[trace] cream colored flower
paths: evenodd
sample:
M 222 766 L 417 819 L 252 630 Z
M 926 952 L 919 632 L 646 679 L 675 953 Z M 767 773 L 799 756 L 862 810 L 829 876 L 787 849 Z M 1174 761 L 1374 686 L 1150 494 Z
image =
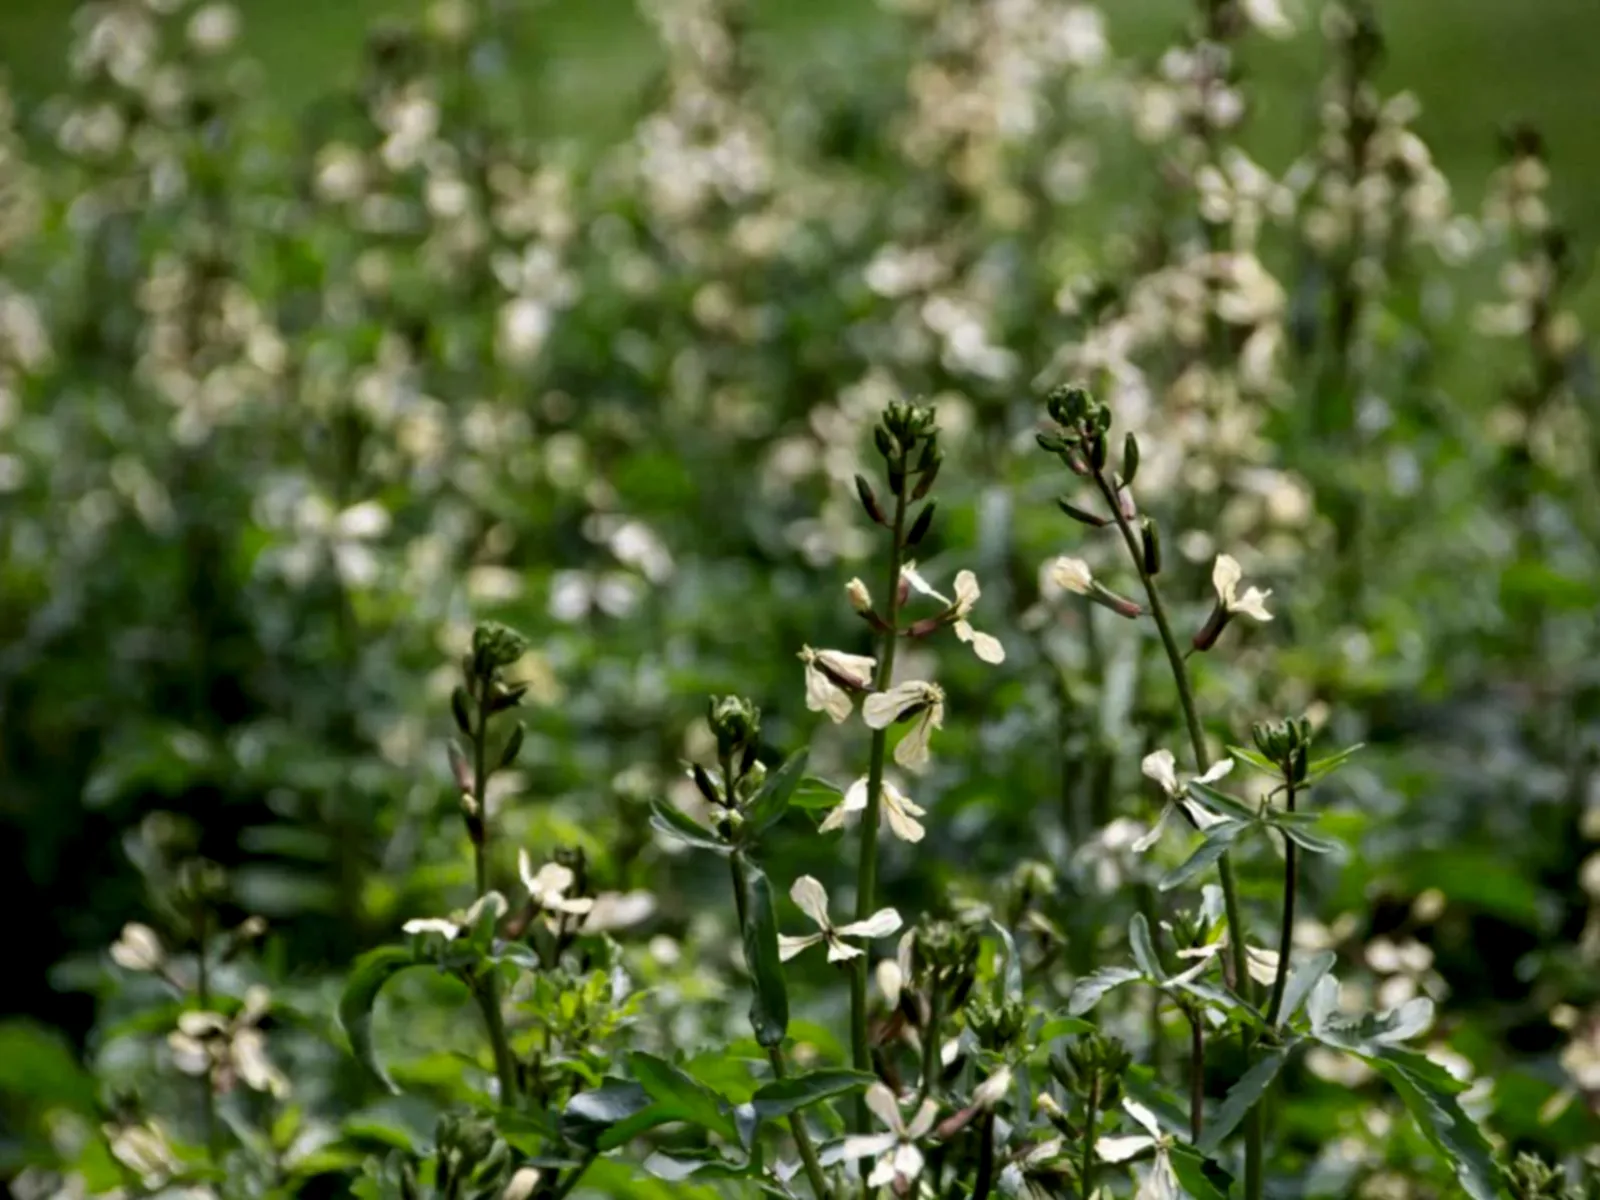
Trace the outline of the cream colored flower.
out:
M 872 600 L 870 592 L 862 580 L 858 578 L 852 578 L 846 586 L 847 597 L 852 608 L 859 613 L 866 613 L 872 611 Z
M 886 936 L 898 930 L 902 923 L 898 912 L 892 907 L 882 908 L 867 919 L 842 926 L 833 926 L 828 913 L 828 897 L 825 889 L 813 876 L 801 876 L 792 886 L 789 894 L 798 907 L 818 925 L 819 933 L 800 936 L 779 935 L 779 955 L 781 961 L 788 961 L 812 945 L 825 942 L 828 948 L 828 961 L 837 962 L 859 957 L 864 951 L 845 942 L 845 937 L 873 938 Z
M 1272 621 L 1272 616 L 1265 607 L 1265 600 L 1272 594 L 1270 589 L 1264 590 L 1251 586 L 1241 597 L 1237 590 L 1242 578 L 1242 568 L 1232 556 L 1219 553 L 1214 566 L 1212 580 L 1220 605 L 1229 613 L 1242 613 L 1259 621 Z
M 1199 830 L 1203 830 L 1218 823 L 1222 818 L 1188 799 L 1185 794 L 1186 784 L 1179 779 L 1174 756 L 1170 750 L 1161 749 L 1146 755 L 1141 764 L 1142 773 L 1159 784 L 1167 796 L 1169 801 L 1153 826 L 1133 844 L 1132 849 L 1137 853 L 1143 853 L 1157 842 L 1169 818 L 1180 804 Z M 1225 757 L 1195 779 L 1196 783 L 1211 784 L 1223 778 L 1233 769 L 1234 761 Z
M 524 1167 L 516 1171 L 508 1182 L 502 1196 L 502 1200 L 529 1200 L 537 1187 L 541 1177 L 540 1171 L 533 1167 Z
M 532 869 L 530 855 L 522 848 L 518 858 L 519 875 L 535 905 L 542 910 L 566 915 L 586 915 L 594 906 L 594 899 L 585 897 L 567 898 L 566 893 L 576 882 L 576 877 L 570 868 L 558 863 L 546 863 L 535 873 Z
M 896 747 L 894 754 L 895 761 L 903 767 L 913 768 L 928 762 L 929 742 L 933 729 L 942 728 L 944 709 L 944 692 L 934 683 L 923 681 L 908 681 L 886 691 L 872 694 L 863 702 L 863 717 L 867 725 L 874 729 L 883 729 L 901 720 L 913 720 L 912 728 Z
M 1155 1154 L 1149 1173 L 1144 1176 L 1133 1200 L 1181 1200 L 1186 1195 L 1179 1184 L 1171 1162 L 1170 1149 L 1175 1139 L 1163 1132 L 1153 1112 L 1135 1100 L 1125 1097 L 1122 1108 L 1147 1132 L 1143 1134 L 1100 1137 L 1095 1144 L 1095 1152 L 1101 1160 L 1112 1164 L 1124 1162 L 1149 1149 L 1155 1149 Z
M 972 646 L 975 654 L 984 662 L 998 664 L 1004 661 L 1005 653 L 1003 646 L 997 638 L 974 629 L 967 619 L 981 594 L 976 575 L 972 571 L 964 569 L 958 573 L 954 581 L 955 599 L 951 600 L 933 588 L 917 570 L 914 562 L 908 562 L 902 569 L 902 577 L 911 588 L 946 605 L 946 611 L 939 620 L 951 624 L 959 640 Z
M 868 1087 L 865 1097 L 866 1105 L 888 1129 L 888 1133 L 845 1137 L 839 1155 L 844 1159 L 877 1158 L 867 1181 L 868 1189 L 875 1189 L 892 1184 L 901 1192 L 921 1173 L 925 1161 L 916 1143 L 931 1131 L 937 1110 L 936 1103 L 931 1099 L 924 1100 L 911 1120 L 906 1121 L 892 1091 L 880 1081 Z
M 1062 589 L 1081 595 L 1090 595 L 1094 584 L 1092 573 L 1087 563 L 1081 559 L 1063 556 L 1053 560 L 1049 568 L 1051 580 Z
M 915 942 L 915 928 L 906 930 L 898 942 L 896 958 L 880 960 L 875 970 L 876 981 L 890 1009 L 898 1008 L 904 989 L 911 981 L 912 971 L 912 955 Z
M 875 658 L 847 654 L 834 650 L 817 651 L 806 645 L 798 655 L 805 667 L 806 703 L 809 711 L 826 713 L 836 724 L 847 720 L 853 710 L 853 694 L 870 689 L 876 664 Z
M 408 921 L 402 926 L 403 932 L 412 935 L 436 934 L 450 940 L 475 927 L 485 911 L 492 909 L 496 922 L 509 910 L 504 895 L 492 889 L 477 900 L 465 911 L 454 912 L 447 918 L 421 918 Z
M 972 1098 L 973 1104 L 982 1109 L 993 1109 L 1003 1100 L 1011 1088 L 1013 1076 L 1010 1066 L 1003 1065 L 973 1091 Z
M 165 952 L 157 933 L 147 925 L 134 922 L 125 925 L 117 941 L 110 947 L 110 955 L 114 963 L 126 970 L 140 972 L 153 972 L 160 968 L 165 959 Z
M 913 843 L 921 841 L 926 829 L 915 819 L 925 814 L 925 810 L 913 802 L 890 781 L 882 780 L 880 796 L 880 811 L 891 833 L 901 840 Z M 830 832 L 844 826 L 849 818 L 865 810 L 868 802 L 869 778 L 864 776 L 852 783 L 841 803 L 833 809 L 819 827 L 819 832 Z

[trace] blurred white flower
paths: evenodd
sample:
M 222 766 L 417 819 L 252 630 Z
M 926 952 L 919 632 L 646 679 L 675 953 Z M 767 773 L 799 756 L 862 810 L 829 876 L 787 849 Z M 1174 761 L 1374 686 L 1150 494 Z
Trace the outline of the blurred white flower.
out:
M 559 914 L 576 915 L 588 914 L 596 904 L 593 898 L 581 897 L 567 898 L 566 893 L 576 883 L 576 876 L 570 868 L 558 863 L 546 863 L 535 873 L 527 849 L 519 849 L 518 862 L 519 875 L 533 902 L 539 909 Z
M 1175 758 L 1171 751 L 1163 748 L 1149 754 L 1141 761 L 1141 771 L 1147 777 L 1157 782 L 1168 797 L 1168 801 L 1154 825 L 1132 845 L 1136 853 L 1144 853 L 1158 840 L 1169 818 L 1180 805 L 1197 827 L 1202 831 L 1223 819 L 1186 797 L 1186 785 L 1177 774 Z M 1234 767 L 1232 758 L 1223 758 L 1193 781 L 1202 784 L 1212 784 L 1226 776 Z
M 1049 575 L 1052 582 L 1063 590 L 1082 595 L 1090 595 L 1094 582 L 1092 573 L 1087 563 L 1082 559 L 1062 556 L 1052 561 L 1049 567 Z
M 500 1200 L 529 1200 L 537 1187 L 541 1177 L 540 1171 L 533 1167 L 523 1167 L 516 1171 L 508 1182 Z
M 1104 1136 L 1096 1140 L 1095 1151 L 1101 1160 L 1113 1164 L 1127 1161 L 1147 1150 L 1154 1149 L 1155 1155 L 1149 1171 L 1145 1174 L 1135 1195 L 1135 1200 L 1181 1200 L 1186 1195 L 1179 1184 L 1171 1162 L 1170 1151 L 1174 1138 L 1162 1131 L 1154 1113 L 1136 1100 L 1124 1098 L 1123 1108 L 1147 1133 L 1132 1135 Z
M 886 778 L 881 784 L 880 809 L 885 822 L 893 835 L 903 841 L 914 843 L 923 839 L 925 830 L 916 818 L 925 815 L 925 810 L 913 802 Z M 819 832 L 830 832 L 845 825 L 849 818 L 865 810 L 868 802 L 868 778 L 864 776 L 855 781 L 847 791 L 841 804 L 835 807 L 819 827 Z
M 813 876 L 801 876 L 791 887 L 790 896 L 799 908 L 818 925 L 819 933 L 800 936 L 779 935 L 779 955 L 781 961 L 788 961 L 812 945 L 826 942 L 828 962 L 837 962 L 859 957 L 864 951 L 845 942 L 845 937 L 873 938 L 886 936 L 898 930 L 902 923 L 898 913 L 893 907 L 885 907 L 864 920 L 834 927 L 829 916 L 827 891 Z
M 110 956 L 116 964 L 126 970 L 141 972 L 153 972 L 159 969 L 165 960 L 165 951 L 157 934 L 149 926 L 133 922 L 125 925 L 118 939 L 110 948 Z
M 1003 1065 L 973 1090 L 972 1103 L 982 1109 L 993 1109 L 1004 1099 L 1012 1084 L 1013 1075 L 1010 1066 Z
M 235 42 L 240 32 L 241 24 L 239 11 L 229 3 L 210 3 L 196 10 L 189 20 L 186 32 L 190 44 L 202 54 L 213 55 L 222 53 Z
M 852 578 L 846 586 L 847 597 L 852 609 L 859 613 L 866 613 L 872 610 L 872 602 L 870 591 L 860 578 Z
M 840 1147 L 839 1157 L 848 1160 L 870 1157 L 877 1159 L 867 1180 L 869 1190 L 892 1184 L 898 1193 L 904 1194 L 923 1169 L 924 1159 L 916 1144 L 931 1131 L 937 1110 L 936 1104 L 931 1098 L 924 1100 L 911 1120 L 907 1122 L 892 1091 L 880 1081 L 869 1086 L 865 1096 L 866 1105 L 890 1131 L 882 1134 L 847 1136 Z
M 863 717 L 866 724 L 873 729 L 883 729 L 902 720 L 913 720 L 912 728 L 896 747 L 894 754 L 895 761 L 904 767 L 915 768 L 927 762 L 929 754 L 929 742 L 933 729 L 942 728 L 944 709 L 944 692 L 935 683 L 917 680 L 900 684 L 886 691 L 869 695 L 863 704 Z
M 805 667 L 806 705 L 810 712 L 826 712 L 836 724 L 845 721 L 852 714 L 854 693 L 867 691 L 871 686 L 876 664 L 875 658 L 847 654 L 836 650 L 817 651 L 806 645 L 798 655 Z
M 1240 7 L 1247 20 L 1252 26 L 1268 36 L 1278 40 L 1294 36 L 1295 28 L 1279 0 L 1240 0 Z
M 1242 596 L 1238 594 L 1238 586 L 1242 579 L 1242 568 L 1234 558 L 1226 554 L 1219 554 L 1214 565 L 1212 580 L 1219 603 L 1227 613 L 1242 613 L 1264 623 L 1273 619 L 1265 606 L 1265 600 L 1272 594 L 1270 589 L 1264 590 L 1253 586 L 1247 589 Z

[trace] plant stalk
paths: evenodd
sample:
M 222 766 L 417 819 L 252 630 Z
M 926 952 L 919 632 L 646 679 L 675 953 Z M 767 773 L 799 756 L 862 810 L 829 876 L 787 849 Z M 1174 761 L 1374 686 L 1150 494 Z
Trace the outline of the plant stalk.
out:
M 992 1191 L 996 1173 L 995 1169 L 996 1163 L 994 1140 L 996 1116 L 992 1110 L 985 1114 L 979 1134 L 980 1138 L 979 1159 L 977 1170 L 977 1176 L 973 1192 L 973 1200 L 987 1200 Z
M 788 1123 L 816 1200 L 829 1200 L 830 1192 L 814 1144 L 799 1112 L 789 1114 Z M 737 916 L 742 936 L 747 923 L 746 885 L 747 877 L 743 855 L 736 851 L 729 858 Z M 787 1078 L 787 1066 L 781 1046 L 768 1047 L 768 1055 L 775 1079 Z M 732 759 L 724 759 L 724 780 L 730 807 L 733 797 L 732 775 L 727 773 Z
M 195 1000 L 200 1011 L 208 1012 L 211 1008 L 208 950 L 208 912 L 202 899 L 196 906 L 195 915 L 196 945 L 196 983 Z M 220 1156 L 219 1127 L 217 1117 L 214 1072 L 209 1066 L 199 1081 L 202 1088 L 202 1112 L 208 1160 L 213 1166 L 218 1164 Z
M 1190 1074 L 1190 1123 L 1191 1141 L 1198 1145 L 1204 1129 L 1204 1101 L 1205 1097 L 1204 1060 L 1205 1051 L 1203 1017 L 1200 1011 L 1190 1011 L 1188 1015 L 1191 1035 Z
M 489 773 L 487 763 L 491 677 L 485 672 L 479 675 L 476 700 L 478 718 L 473 740 L 474 763 L 473 800 L 476 807 L 476 835 L 473 839 L 477 896 L 481 899 L 488 891 L 488 852 L 487 789 Z M 500 977 L 493 964 L 475 983 L 472 989 L 483 1016 L 493 1055 L 502 1106 L 514 1106 L 517 1098 L 516 1069 L 501 1009 Z
M 1098 1116 L 1100 1093 L 1100 1079 L 1098 1069 L 1093 1074 L 1086 1101 L 1086 1111 L 1079 1172 L 1079 1186 L 1083 1200 L 1087 1200 L 1092 1195 L 1093 1187 L 1095 1127 Z
M 888 729 L 873 730 L 870 751 L 866 808 L 862 815 L 860 853 L 857 880 L 856 920 L 865 920 L 874 912 L 877 869 L 877 845 L 881 811 L 881 799 Z M 887 610 L 882 617 L 888 627 L 881 635 L 873 686 L 874 692 L 886 691 L 891 681 L 898 634 L 900 577 L 903 561 L 906 507 L 905 483 L 896 496 L 887 579 Z M 868 995 L 868 956 L 857 957 L 851 977 L 851 1032 L 853 1065 L 857 1071 L 868 1072 L 872 1069 L 867 1017 Z M 864 1099 L 858 1098 L 855 1107 L 855 1131 L 864 1132 L 868 1125 L 868 1114 Z
M 940 1027 L 942 1016 L 939 991 L 934 987 L 929 998 L 929 1017 L 923 1032 L 921 1075 L 918 1097 L 918 1105 L 931 1096 L 934 1083 L 941 1066 L 940 1051 Z
M 1269 1027 L 1275 1025 L 1280 1014 L 1290 962 L 1297 893 L 1297 844 L 1285 835 L 1285 857 L 1284 894 L 1276 970 L 1266 1014 L 1266 1021 Z M 1286 811 L 1291 814 L 1295 813 L 1296 789 L 1292 777 L 1286 774 Z

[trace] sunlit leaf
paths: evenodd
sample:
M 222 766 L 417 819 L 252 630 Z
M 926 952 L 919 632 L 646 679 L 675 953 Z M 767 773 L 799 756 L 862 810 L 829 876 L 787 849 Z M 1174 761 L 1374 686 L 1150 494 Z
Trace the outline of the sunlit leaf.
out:
M 371 1025 L 375 1001 L 382 988 L 391 977 L 417 962 L 412 949 L 390 946 L 372 950 L 357 959 L 347 979 L 338 1007 L 339 1022 L 345 1031 L 355 1058 L 389 1091 L 398 1093 L 399 1089 L 377 1061 L 373 1044 Z

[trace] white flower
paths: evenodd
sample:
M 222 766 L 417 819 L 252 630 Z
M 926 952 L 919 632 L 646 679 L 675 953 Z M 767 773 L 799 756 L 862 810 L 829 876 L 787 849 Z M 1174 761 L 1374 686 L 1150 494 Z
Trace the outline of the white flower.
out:
M 1094 585 L 1092 573 L 1087 563 L 1081 559 L 1063 556 L 1052 561 L 1049 568 L 1049 578 L 1060 588 L 1081 595 L 1090 595 Z
M 982 593 L 973 571 L 964 569 L 957 574 L 954 583 L 956 596 L 953 601 L 931 587 L 916 569 L 915 562 L 907 562 L 902 569 L 902 577 L 911 588 L 946 605 L 948 609 L 939 620 L 951 623 L 959 640 L 972 646 L 976 655 L 984 662 L 995 664 L 1004 662 L 1005 652 L 1003 646 L 994 636 L 974 630 L 967 618 Z
M 158 935 L 148 926 L 137 922 L 125 924 L 117 941 L 110 947 L 110 956 L 117 965 L 127 970 L 141 972 L 152 972 L 159 969 L 166 956 Z
M 521 849 L 518 858 L 519 874 L 534 903 L 539 909 L 561 914 L 579 915 L 588 914 L 594 906 L 594 899 L 581 897 L 567 898 L 565 894 L 576 882 L 576 877 L 569 867 L 556 863 L 546 863 L 535 873 L 532 869 L 531 860 L 526 850 Z
M 893 1183 L 899 1192 L 920 1174 L 925 1159 L 915 1144 L 932 1129 L 937 1107 L 932 1099 L 924 1100 L 911 1120 L 906 1121 L 893 1094 L 885 1084 L 878 1082 L 869 1087 L 865 1096 L 866 1105 L 890 1131 L 884 1134 L 851 1136 L 844 1139 L 840 1153 L 844 1159 L 876 1158 L 876 1162 L 867 1180 L 868 1189 L 876 1189 Z
M 1009 1066 L 1003 1065 L 974 1090 L 972 1096 L 972 1103 L 982 1109 L 993 1109 L 1004 1099 L 1012 1084 L 1012 1072 Z
M 805 667 L 806 703 L 809 711 L 826 712 L 836 724 L 847 720 L 853 710 L 852 692 L 870 689 L 876 665 L 875 658 L 847 654 L 834 650 L 817 651 L 806 645 L 798 655 Z
M 913 843 L 921 841 L 926 829 L 915 819 L 925 814 L 925 810 L 913 802 L 890 781 L 883 779 L 880 794 L 880 810 L 891 833 L 901 840 Z M 843 826 L 850 817 L 867 808 L 869 779 L 864 776 L 854 782 L 846 792 L 843 802 L 834 808 L 819 827 L 819 832 L 829 832 Z
M 912 955 L 915 939 L 915 929 L 908 929 L 899 940 L 895 959 L 880 960 L 875 971 L 877 983 L 890 1009 L 898 1008 L 904 987 L 910 982 L 912 974 Z
M 784 935 L 779 937 L 780 961 L 787 961 L 812 945 L 825 941 L 828 947 L 828 962 L 838 962 L 857 957 L 864 953 L 860 948 L 849 945 L 843 939 L 847 937 L 875 938 L 889 935 L 901 927 L 901 918 L 896 910 L 888 907 L 881 909 L 865 920 L 841 926 L 833 926 L 827 910 L 828 896 L 821 883 L 811 876 L 803 876 L 796 880 L 790 891 L 791 898 L 819 927 L 819 933 L 797 937 Z
M 460 933 L 460 926 L 454 922 L 444 918 L 424 918 L 408 920 L 401 928 L 407 935 L 419 935 L 431 933 L 437 934 L 451 941 Z
M 1275 984 L 1280 954 L 1276 951 L 1246 943 L 1246 969 L 1252 979 L 1264 986 Z M 1225 932 L 1218 940 L 1202 946 L 1177 950 L 1177 957 L 1198 960 L 1195 966 L 1175 977 L 1174 981 L 1186 981 L 1199 977 L 1214 958 L 1218 957 L 1229 944 L 1228 936 Z
M 1282 39 L 1293 36 L 1295 28 L 1279 0 L 1241 0 L 1241 8 L 1249 24 L 1271 38 Z
M 869 590 L 862 580 L 858 578 L 852 578 L 846 586 L 847 597 L 852 608 L 859 613 L 866 613 L 872 610 L 872 600 Z
M 1155 844 L 1164 829 L 1166 822 L 1180 804 L 1199 829 L 1204 830 L 1223 819 L 1188 799 L 1185 794 L 1186 786 L 1177 775 L 1175 758 L 1170 750 L 1161 749 L 1146 755 L 1141 764 L 1142 773 L 1159 784 L 1169 799 L 1157 821 L 1146 833 L 1133 843 L 1132 850 L 1141 854 Z M 1204 785 L 1214 783 L 1224 777 L 1232 770 L 1234 763 L 1231 758 L 1223 758 L 1202 774 L 1193 781 Z
M 531 1197 L 541 1178 L 541 1173 L 537 1168 L 523 1167 L 516 1172 L 507 1184 L 502 1196 L 502 1200 L 527 1200 Z
M 1219 603 L 1227 613 L 1243 613 L 1259 621 L 1272 621 L 1272 615 L 1266 610 L 1264 601 L 1271 595 L 1271 589 L 1263 590 L 1252 586 L 1241 596 L 1237 594 L 1238 585 L 1242 579 L 1242 569 L 1234 558 L 1226 554 L 1219 554 L 1215 562 L 1212 579 Z
M 1148 1132 L 1144 1134 L 1100 1137 L 1096 1142 L 1095 1151 L 1099 1158 L 1108 1163 L 1124 1162 L 1150 1148 L 1155 1148 L 1155 1157 L 1149 1173 L 1144 1176 L 1134 1200 L 1182 1200 L 1185 1194 L 1179 1185 L 1170 1160 L 1170 1149 L 1173 1139 L 1162 1131 L 1153 1112 L 1135 1100 L 1124 1098 L 1123 1109 Z
M 423 918 L 407 921 L 402 927 L 403 932 L 413 935 L 437 934 L 448 940 L 453 940 L 464 932 L 475 927 L 486 910 L 492 909 L 496 922 L 509 910 L 504 895 L 492 889 L 476 900 L 469 909 L 452 913 L 448 918 Z
M 905 718 L 915 719 L 912 728 L 896 747 L 894 758 L 902 767 L 913 768 L 928 760 L 928 744 L 933 729 L 942 728 L 944 709 L 944 692 L 935 684 L 924 681 L 908 681 L 888 690 L 868 696 L 863 704 L 863 717 L 867 725 L 874 729 L 882 729 Z

